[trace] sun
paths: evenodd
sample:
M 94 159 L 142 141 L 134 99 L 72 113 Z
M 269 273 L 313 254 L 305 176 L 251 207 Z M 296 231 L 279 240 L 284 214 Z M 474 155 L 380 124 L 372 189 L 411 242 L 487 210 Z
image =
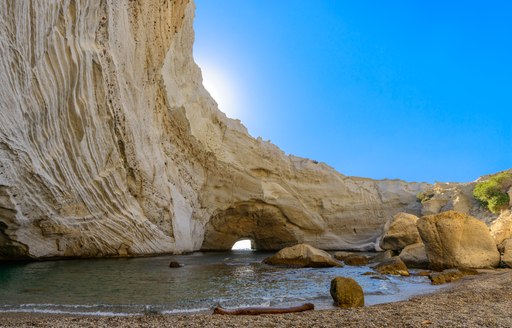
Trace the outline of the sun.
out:
M 220 110 L 226 114 L 229 118 L 238 118 L 239 113 L 237 110 L 238 105 L 234 88 L 233 80 L 225 71 L 218 67 L 211 65 L 203 64 L 201 67 L 203 79 L 203 85 L 218 104 Z

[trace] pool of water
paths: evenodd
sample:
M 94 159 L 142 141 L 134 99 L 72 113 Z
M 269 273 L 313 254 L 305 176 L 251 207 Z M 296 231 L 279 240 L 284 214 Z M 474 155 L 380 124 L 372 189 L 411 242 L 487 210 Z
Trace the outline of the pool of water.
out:
M 434 291 L 439 287 L 431 286 L 427 277 L 402 277 L 388 276 L 386 280 L 374 279 L 362 273 L 372 270 L 367 267 L 319 268 L 306 268 L 296 269 L 273 267 L 260 263 L 269 253 L 245 251 L 233 251 L 218 253 L 194 253 L 189 255 L 123 259 L 69 260 L 22 263 L 0 263 L 0 312 L 68 313 L 98 315 L 128 315 L 209 312 L 216 304 L 228 308 L 246 306 L 283 306 L 296 305 L 306 302 L 314 303 L 317 309 L 326 309 L 334 307 L 329 293 L 330 281 L 337 276 L 351 277 L 361 285 L 365 293 L 366 305 L 403 300 L 415 295 Z M 177 261 L 184 265 L 180 268 L 169 268 L 169 261 Z

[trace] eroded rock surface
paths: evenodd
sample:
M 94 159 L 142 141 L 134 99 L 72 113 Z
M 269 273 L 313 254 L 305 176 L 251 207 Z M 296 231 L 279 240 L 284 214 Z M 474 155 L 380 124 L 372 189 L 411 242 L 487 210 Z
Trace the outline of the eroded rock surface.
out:
M 414 196 L 428 185 L 394 180 L 374 180 L 343 176 L 325 164 L 285 154 L 271 143 L 252 138 L 240 122 L 226 117 L 202 85 L 201 71 L 192 58 L 194 2 L 188 0 L 166 1 L 27 1 L 0 2 L 0 79 L 2 86 L 0 90 L 0 257 L 14 258 L 128 256 L 209 249 L 228 249 L 240 238 L 252 238 L 257 249 L 277 249 L 300 242 L 306 242 L 323 249 L 373 250 L 386 219 L 401 211 L 420 212 Z

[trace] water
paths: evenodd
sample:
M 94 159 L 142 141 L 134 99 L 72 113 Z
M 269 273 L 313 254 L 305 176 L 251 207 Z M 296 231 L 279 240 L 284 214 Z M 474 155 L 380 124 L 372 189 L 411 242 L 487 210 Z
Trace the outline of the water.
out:
M 262 259 L 271 254 L 251 251 L 233 251 L 220 253 L 197 253 L 180 256 L 167 256 L 147 258 L 82 260 L 52 261 L 25 263 L 0 263 L 0 312 L 20 312 L 65 313 L 93 315 L 129 315 L 209 312 L 216 304 L 227 308 L 245 306 L 288 306 L 311 302 L 318 309 L 332 308 L 332 300 L 329 293 L 330 281 L 337 276 L 353 277 L 364 288 L 366 305 L 402 300 L 418 294 L 432 292 L 439 287 L 431 286 L 427 277 L 401 277 L 389 276 L 387 280 L 377 280 L 360 274 L 371 270 L 367 267 L 319 268 L 290 269 L 273 267 L 261 264 Z M 172 269 L 167 266 L 172 259 L 185 265 L 180 268 Z

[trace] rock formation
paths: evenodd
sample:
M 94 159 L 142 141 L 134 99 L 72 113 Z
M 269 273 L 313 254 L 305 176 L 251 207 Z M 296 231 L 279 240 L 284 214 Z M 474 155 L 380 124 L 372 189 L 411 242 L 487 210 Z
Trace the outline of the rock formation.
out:
M 500 261 L 500 254 L 487 226 L 482 222 L 466 214 L 453 211 L 448 211 L 439 214 L 422 217 L 417 224 L 420 235 L 425 245 L 426 252 L 431 268 L 435 269 L 460 268 L 484 268 L 497 267 Z
M 482 176 L 473 182 L 467 183 L 444 183 L 438 182 L 418 194 L 418 200 L 421 204 L 421 215 L 430 215 L 452 210 L 459 212 L 468 214 L 488 224 L 489 224 L 505 213 L 500 212 L 494 213 L 490 212 L 486 206 L 476 199 L 473 195 L 475 187 L 478 183 L 484 182 L 500 176 L 512 174 L 512 168 L 498 173 Z M 512 210 L 512 187 L 510 187 L 512 183 L 511 179 L 503 178 L 500 187 L 504 189 L 503 192 L 507 191 L 509 198 L 508 210 Z M 507 212 L 506 205 L 503 211 Z
M 343 176 L 325 164 L 285 154 L 271 143 L 252 138 L 240 122 L 226 117 L 202 85 L 201 72 L 192 57 L 194 4 L 192 0 L 114 1 L 26 1 L 0 2 L 0 157 L 0 257 L 17 258 L 126 256 L 209 249 L 229 249 L 240 237 L 252 238 L 257 249 L 277 249 L 303 241 L 324 249 L 373 249 L 387 219 L 399 211 L 420 212 L 414 196 L 428 185 L 394 180 L 374 180 Z

